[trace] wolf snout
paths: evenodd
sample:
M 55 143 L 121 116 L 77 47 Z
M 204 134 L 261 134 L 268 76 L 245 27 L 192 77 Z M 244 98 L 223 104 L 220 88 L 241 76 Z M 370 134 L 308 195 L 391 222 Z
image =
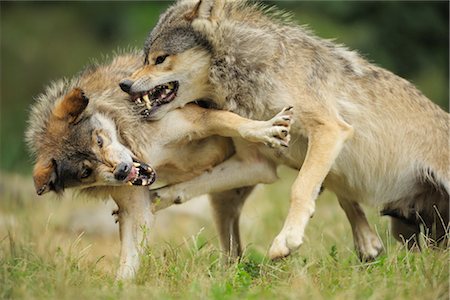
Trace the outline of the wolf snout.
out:
M 130 164 L 122 162 L 123 163 L 118 164 L 114 170 L 113 174 L 116 180 L 120 181 L 124 181 L 128 176 L 130 173 L 132 169 L 132 165 L 130 162 Z
M 131 88 L 134 82 L 135 81 L 133 81 L 129 79 L 123 79 L 119 84 L 120 88 L 126 93 L 130 94 Z

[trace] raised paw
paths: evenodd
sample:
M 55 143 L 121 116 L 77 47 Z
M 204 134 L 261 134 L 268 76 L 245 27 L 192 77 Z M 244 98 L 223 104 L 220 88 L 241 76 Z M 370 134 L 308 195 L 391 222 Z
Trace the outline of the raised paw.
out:
M 287 107 L 283 108 L 283 110 L 270 120 L 268 121 L 271 127 L 270 130 L 271 136 L 269 135 L 265 145 L 272 147 L 277 147 L 279 146 L 288 147 L 290 139 L 290 128 L 293 122 L 293 109 L 292 105 Z
M 282 126 L 290 128 L 290 127 L 293 123 L 293 118 L 292 120 L 293 114 L 293 106 L 289 106 L 284 108 L 283 108 L 281 112 L 271 119 L 270 121 L 272 121 L 275 126 Z
M 291 230 L 283 230 L 274 240 L 271 246 L 269 251 L 269 255 L 270 259 L 274 260 L 279 259 L 286 257 L 299 248 L 303 242 L 303 237 L 297 234 L 296 235 L 292 228 Z
M 273 118 L 267 121 L 254 121 L 243 126 L 240 129 L 242 137 L 252 142 L 259 142 L 263 143 L 272 148 L 284 147 L 288 147 L 290 139 L 290 127 L 292 123 L 292 117 L 293 111 L 292 106 L 285 108 Z

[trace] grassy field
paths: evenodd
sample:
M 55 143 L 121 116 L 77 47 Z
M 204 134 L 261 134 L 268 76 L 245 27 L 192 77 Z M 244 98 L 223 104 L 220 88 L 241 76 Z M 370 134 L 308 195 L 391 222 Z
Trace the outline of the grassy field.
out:
M 103 204 L 66 195 L 62 200 L 50 197 L 36 198 L 29 179 L 3 175 L 0 181 L 0 299 L 347 299 L 449 299 L 449 251 L 435 251 L 425 248 L 421 254 L 408 252 L 389 235 L 387 218 L 379 218 L 375 209 L 367 209 L 369 219 L 382 239 L 385 249 L 384 254 L 372 263 L 360 263 L 354 253 L 350 227 L 334 196 L 326 191 L 318 200 L 316 213 L 307 230 L 307 238 L 299 252 L 283 261 L 273 262 L 267 260 L 266 253 L 272 239 L 281 227 L 287 210 L 289 186 L 293 178 L 293 172 L 282 170 L 282 180 L 275 184 L 258 188 L 246 204 L 241 221 L 244 241 L 246 248 L 244 258 L 238 263 L 228 266 L 221 265 L 218 240 L 210 217 L 206 217 L 209 206 L 200 202 L 190 209 L 202 217 L 178 207 L 177 211 L 163 211 L 157 216 L 152 244 L 144 258 L 144 265 L 134 282 L 114 283 L 114 273 L 118 264 L 119 246 L 118 234 L 100 230 L 101 225 L 93 223 L 84 234 L 69 225 L 75 213 L 86 212 L 93 219 L 100 217 L 90 211 Z M 106 208 L 104 215 L 113 225 L 113 219 Z

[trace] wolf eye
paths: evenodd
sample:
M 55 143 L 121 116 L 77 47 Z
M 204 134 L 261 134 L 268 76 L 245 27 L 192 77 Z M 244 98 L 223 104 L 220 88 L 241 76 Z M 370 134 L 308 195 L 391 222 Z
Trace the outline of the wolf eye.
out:
M 103 146 L 103 138 L 101 136 L 97 135 L 96 140 L 97 144 L 101 149 Z
M 83 180 L 84 179 L 88 177 L 92 174 L 92 169 L 87 167 L 83 168 L 80 174 L 80 176 Z
M 169 55 L 160 55 L 162 56 L 158 56 L 155 61 L 155 65 L 157 65 L 163 63 L 168 56 Z

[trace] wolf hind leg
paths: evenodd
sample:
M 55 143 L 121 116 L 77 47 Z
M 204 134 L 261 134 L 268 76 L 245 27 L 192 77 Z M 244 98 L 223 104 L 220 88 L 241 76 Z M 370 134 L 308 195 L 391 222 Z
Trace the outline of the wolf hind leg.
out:
M 420 249 L 419 239 L 420 229 L 419 224 L 415 223 L 409 222 L 401 218 L 391 217 L 391 232 L 394 238 L 398 241 L 405 244 L 409 249 Z
M 357 202 L 351 201 L 341 197 L 338 197 L 339 203 L 343 209 L 350 223 L 352 230 L 355 249 L 361 261 L 370 261 L 374 259 L 381 253 L 383 246 L 378 236 L 370 226 L 363 210 Z
M 223 192 L 211 194 L 210 202 L 213 210 L 213 216 L 220 240 L 221 248 L 223 252 L 225 261 L 227 262 L 231 262 L 238 257 L 242 255 L 242 247 L 240 238 L 239 221 L 242 208 L 246 200 L 255 186 L 239 188 Z
M 450 235 L 449 204 L 449 195 L 442 189 L 438 188 L 427 195 L 426 199 L 424 200 L 427 206 L 421 211 L 418 220 L 424 226 L 424 233 L 426 236 L 428 245 L 435 247 L 448 247 L 448 243 Z
M 418 224 L 423 226 L 424 234 L 426 238 L 426 242 L 429 246 L 448 247 L 448 242 L 450 234 L 450 222 L 449 218 L 450 210 L 450 170 L 449 155 L 447 152 L 444 156 L 435 155 L 436 159 L 434 164 L 427 164 L 421 175 L 421 181 L 417 183 L 422 186 L 423 192 L 415 197 L 412 202 L 413 204 L 413 209 L 416 213 L 415 217 Z

